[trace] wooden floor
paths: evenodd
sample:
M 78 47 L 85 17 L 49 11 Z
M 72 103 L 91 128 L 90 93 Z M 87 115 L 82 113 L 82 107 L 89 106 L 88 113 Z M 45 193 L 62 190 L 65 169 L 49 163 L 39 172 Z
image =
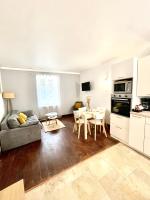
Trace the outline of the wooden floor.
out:
M 1 190 L 10 185 L 16 182 L 21 179 L 24 179 L 25 187 L 25 191 L 37 185 L 46 179 L 55 175 L 63 170 L 68 168 L 99 152 L 104 150 L 104 149 L 108 148 L 117 143 L 116 141 L 110 138 L 105 138 L 103 134 L 98 134 L 96 143 L 92 136 L 88 136 L 88 140 L 86 142 L 83 138 L 83 131 L 80 140 L 77 139 L 77 135 L 72 132 L 73 126 L 73 119 L 70 115 L 62 118 L 62 122 L 66 125 L 66 128 L 61 129 L 57 131 L 49 133 L 42 132 L 42 137 L 41 141 L 35 142 L 13 150 L 7 152 L 0 155 L 0 190 Z

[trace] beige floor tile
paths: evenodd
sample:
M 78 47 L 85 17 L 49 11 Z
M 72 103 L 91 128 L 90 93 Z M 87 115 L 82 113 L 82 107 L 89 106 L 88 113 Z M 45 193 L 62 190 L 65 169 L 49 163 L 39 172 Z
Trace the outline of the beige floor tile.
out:
M 132 150 L 126 146 L 120 143 L 88 159 L 65 171 L 50 179 L 43 184 L 36 188 L 26 193 L 26 200 L 51 200 L 59 200 L 63 199 L 68 200 L 118 200 L 150 200 L 150 160 Z

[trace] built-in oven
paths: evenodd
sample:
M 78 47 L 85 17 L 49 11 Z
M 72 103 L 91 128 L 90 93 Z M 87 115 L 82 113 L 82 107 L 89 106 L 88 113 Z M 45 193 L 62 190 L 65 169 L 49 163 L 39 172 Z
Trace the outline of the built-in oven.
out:
M 132 92 L 132 79 L 128 79 L 124 80 L 120 80 L 114 81 L 114 94 L 120 94 L 118 93 L 125 94 L 131 94 Z
M 129 117 L 130 117 L 131 105 L 131 95 L 123 95 L 125 94 L 115 95 L 116 94 L 112 95 L 111 100 L 111 113 L 117 114 L 122 116 Z

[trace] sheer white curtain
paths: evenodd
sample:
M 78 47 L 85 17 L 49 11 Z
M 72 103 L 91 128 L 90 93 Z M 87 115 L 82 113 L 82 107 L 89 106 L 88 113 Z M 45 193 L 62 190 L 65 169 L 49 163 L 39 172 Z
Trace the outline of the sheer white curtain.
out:
M 46 112 L 56 111 L 60 113 L 60 79 L 58 75 L 39 74 L 38 74 L 36 76 L 37 95 L 37 100 L 39 111 L 40 116 L 43 117 L 44 114 L 46 114 Z

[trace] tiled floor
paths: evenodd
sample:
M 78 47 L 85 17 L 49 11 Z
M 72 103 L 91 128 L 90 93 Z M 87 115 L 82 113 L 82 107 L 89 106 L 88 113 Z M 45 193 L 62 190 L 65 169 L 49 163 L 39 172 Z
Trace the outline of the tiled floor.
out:
M 69 199 L 76 200 L 138 200 L 150 200 L 150 160 L 146 158 L 127 147 L 120 143 L 103 151 L 69 169 L 59 174 L 45 182 L 45 183 L 26 193 L 26 200 L 34 200 L 32 199 L 41 200 L 50 200 L 48 199 L 57 200 L 63 199 L 67 200 Z
M 85 142 L 83 135 L 84 136 L 83 128 L 81 128 L 81 136 L 79 140 L 77 138 L 77 134 L 73 133 L 73 129 L 74 121 L 72 114 L 71 116 L 64 116 L 60 119 L 66 127 L 56 131 L 46 133 L 42 130 L 42 136 L 41 141 L 39 141 L 5 152 L 0 155 L 0 190 L 1 190 L 14 183 L 22 179 L 24 179 L 25 190 L 31 189 L 33 187 L 53 176 L 65 170 L 90 157 L 95 154 L 104 150 L 114 145 L 119 142 L 109 137 L 107 138 L 101 133 L 97 133 L 97 141 L 94 141 L 94 133 L 90 137 L 88 134 L 88 138 Z

